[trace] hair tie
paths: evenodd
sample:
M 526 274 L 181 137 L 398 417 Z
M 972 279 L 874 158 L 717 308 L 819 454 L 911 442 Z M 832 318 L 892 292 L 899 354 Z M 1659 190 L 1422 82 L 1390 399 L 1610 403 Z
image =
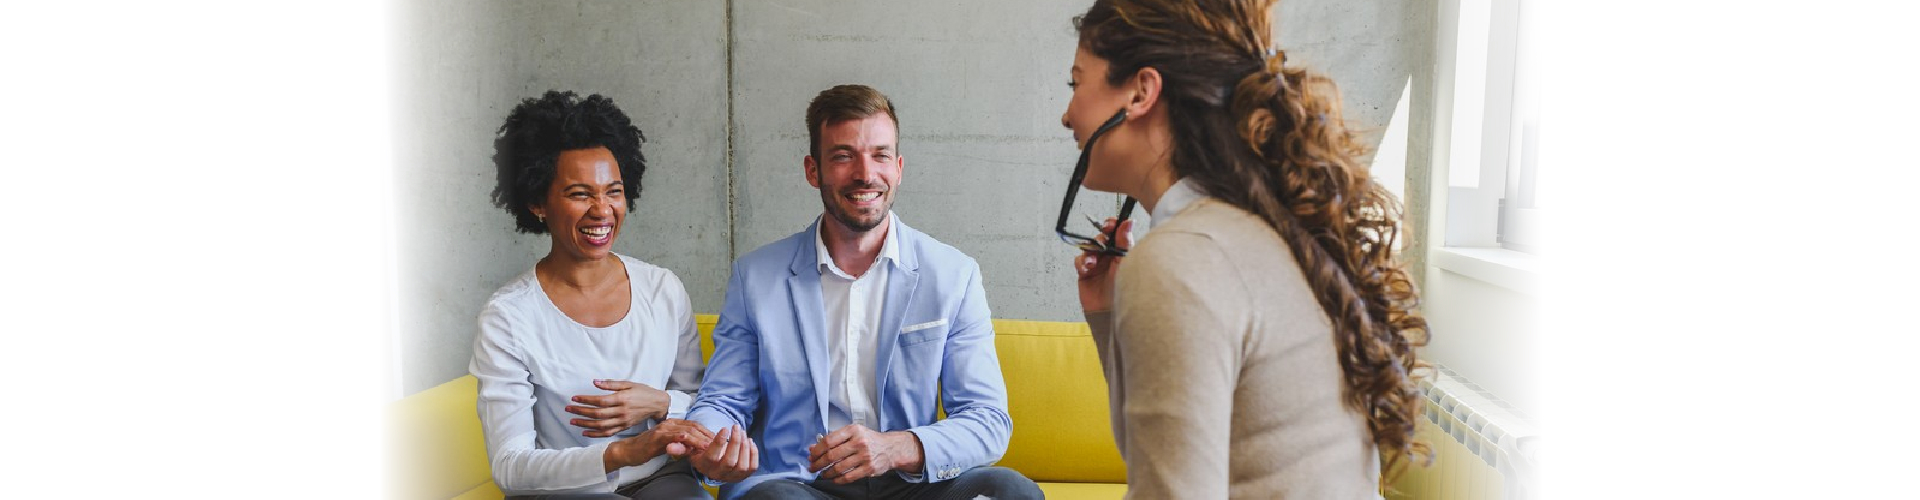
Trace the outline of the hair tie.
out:
M 1269 46 L 1262 50 L 1261 64 L 1262 70 L 1274 76 L 1276 80 L 1281 82 L 1280 84 L 1284 89 L 1285 85 L 1282 67 L 1285 65 L 1285 54 L 1276 46 Z

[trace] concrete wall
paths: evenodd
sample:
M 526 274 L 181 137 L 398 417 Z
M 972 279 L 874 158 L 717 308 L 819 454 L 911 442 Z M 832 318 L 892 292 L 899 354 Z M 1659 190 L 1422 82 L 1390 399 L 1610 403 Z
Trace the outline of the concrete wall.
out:
M 550 249 L 547 236 L 515 234 L 510 215 L 490 205 L 492 136 L 513 106 L 550 88 L 609 95 L 649 138 L 643 149 L 649 163 L 637 207 L 630 213 L 615 250 L 672 270 L 688 283 L 695 306 L 705 312 L 719 308 L 729 256 L 726 127 L 727 120 L 725 4 L 708 0 L 487 2 L 432 0 L 409 3 L 400 38 L 400 106 L 404 109 L 396 190 L 400 198 L 399 321 L 403 393 L 411 393 L 466 374 L 478 310 L 494 289 L 527 270 Z
M 838 83 L 861 82 L 888 94 L 899 109 L 904 173 L 894 210 L 902 221 L 962 250 L 980 262 L 994 314 L 999 317 L 1065 320 L 1079 317 L 1069 261 L 1073 252 L 1052 235 L 1052 224 L 1077 153 L 1069 133 L 1058 123 L 1070 93 L 1065 84 L 1074 49 L 1070 18 L 1085 7 L 1076 2 L 791 2 L 734 2 L 735 55 L 736 215 L 740 253 L 800 230 L 822 211 L 817 194 L 804 182 L 802 160 L 808 149 L 803 113 L 808 102 L 817 92 Z M 1113 196 L 1092 193 L 1078 199 L 1087 214 L 1113 213 Z
M 903 221 L 965 251 L 980 261 L 996 317 L 1079 320 L 1068 261 L 1074 252 L 1051 234 L 1051 224 L 1077 152 L 1058 120 L 1070 94 L 1065 84 L 1075 42 L 1070 19 L 1088 3 L 987 0 L 977 2 L 793 1 L 583 1 L 527 2 L 423 0 L 410 3 L 399 27 L 404 81 L 397 93 L 408 121 L 401 124 L 400 223 L 399 323 L 403 394 L 464 375 L 477 311 L 492 290 L 530 267 L 548 249 L 545 237 L 514 234 L 509 216 L 489 205 L 491 134 L 515 102 L 553 87 L 612 96 L 649 137 L 644 192 L 616 249 L 673 270 L 685 280 L 697 311 L 718 312 L 732 257 L 801 229 L 821 212 L 817 195 L 804 181 L 801 161 L 807 150 L 803 110 L 814 93 L 838 83 L 868 83 L 891 96 L 899 108 L 906 169 L 895 208 Z M 1343 86 L 1348 119 L 1365 130 L 1369 144 L 1381 142 L 1404 95 L 1414 96 L 1407 140 L 1378 145 L 1424 185 L 1426 140 L 1419 127 L 1426 95 L 1418 85 L 1431 69 L 1432 7 L 1395 1 L 1296 0 L 1277 8 L 1279 41 L 1295 61 L 1320 68 Z M 1113 213 L 1116 196 L 1084 192 L 1079 210 L 1093 215 Z

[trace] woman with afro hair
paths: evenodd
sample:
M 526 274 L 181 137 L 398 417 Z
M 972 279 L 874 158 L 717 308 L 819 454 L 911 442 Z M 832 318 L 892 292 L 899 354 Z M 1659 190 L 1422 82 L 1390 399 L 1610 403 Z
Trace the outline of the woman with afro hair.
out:
M 518 232 L 549 235 L 550 249 L 530 270 L 495 291 L 481 313 L 470 370 L 478 380 L 478 408 L 495 483 L 511 498 L 707 498 L 685 462 L 668 459 L 707 447 L 713 434 L 681 418 L 701 382 L 704 367 L 689 298 L 681 281 L 670 271 L 612 251 L 626 216 L 639 196 L 645 163 L 640 147 L 644 137 L 612 100 L 595 94 L 582 99 L 572 92 L 549 91 L 539 98 L 526 99 L 509 113 L 494 142 L 497 185 L 491 195 L 495 205 L 512 215 Z

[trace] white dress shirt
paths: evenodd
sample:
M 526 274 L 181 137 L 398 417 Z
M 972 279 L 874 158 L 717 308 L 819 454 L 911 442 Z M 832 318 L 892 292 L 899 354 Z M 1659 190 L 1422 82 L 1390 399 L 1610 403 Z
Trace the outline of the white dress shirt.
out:
M 885 300 L 891 263 L 898 261 L 894 213 L 887 213 L 887 233 L 878 256 L 866 273 L 856 278 L 837 267 L 829 253 L 821 231 L 816 230 L 816 249 L 821 278 L 821 288 L 832 363 L 829 401 L 828 430 L 833 431 L 850 424 L 859 424 L 873 429 L 878 423 L 874 405 L 877 398 L 877 379 L 875 371 L 880 319 Z M 823 226 L 829 223 L 821 219 L 816 226 Z
M 647 477 L 664 465 L 667 457 L 606 473 L 603 453 L 612 442 L 639 434 L 657 423 L 650 419 L 613 437 L 591 438 L 581 435 L 586 429 L 570 424 L 572 418 L 585 418 L 565 411 L 572 396 L 610 394 L 592 385 L 595 379 L 625 380 L 665 390 L 670 398 L 669 418 L 683 418 L 700 384 L 704 368 L 697 331 L 684 285 L 671 271 L 616 253 L 625 267 L 632 301 L 626 315 L 609 327 L 589 327 L 572 320 L 551 301 L 531 269 L 494 293 L 481 313 L 470 371 L 478 380 L 478 407 L 494 481 L 508 495 L 612 492 L 618 486 Z

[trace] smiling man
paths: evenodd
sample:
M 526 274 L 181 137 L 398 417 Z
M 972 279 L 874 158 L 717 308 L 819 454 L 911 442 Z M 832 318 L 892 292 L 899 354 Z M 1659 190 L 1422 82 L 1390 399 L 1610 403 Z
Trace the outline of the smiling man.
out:
M 713 332 L 714 350 L 704 384 L 687 418 L 715 432 L 714 446 L 692 457 L 694 468 L 710 481 L 722 482 L 721 498 L 1042 498 L 1036 484 L 1011 469 L 989 466 L 1005 452 L 1011 429 L 989 311 L 977 263 L 961 252 L 905 225 L 891 210 L 905 164 L 898 143 L 898 121 L 890 100 L 869 86 L 842 84 L 817 95 L 805 113 L 811 144 L 803 163 L 807 182 L 819 191 L 825 212 L 807 229 L 748 253 L 734 263 L 723 312 Z M 759 445 L 757 455 L 726 443 L 744 437 Z M 748 429 L 747 436 L 732 436 L 732 428 Z M 935 420 L 943 406 L 949 417 Z

